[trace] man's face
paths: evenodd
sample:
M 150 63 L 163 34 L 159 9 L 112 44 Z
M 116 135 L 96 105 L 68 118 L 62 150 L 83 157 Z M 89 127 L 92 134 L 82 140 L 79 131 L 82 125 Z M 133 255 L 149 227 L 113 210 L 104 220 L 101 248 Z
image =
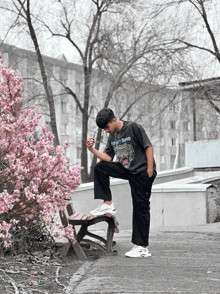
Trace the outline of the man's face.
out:
M 116 130 L 116 121 L 114 118 L 112 121 L 108 123 L 106 127 L 104 128 L 105 132 L 110 134 L 114 134 Z

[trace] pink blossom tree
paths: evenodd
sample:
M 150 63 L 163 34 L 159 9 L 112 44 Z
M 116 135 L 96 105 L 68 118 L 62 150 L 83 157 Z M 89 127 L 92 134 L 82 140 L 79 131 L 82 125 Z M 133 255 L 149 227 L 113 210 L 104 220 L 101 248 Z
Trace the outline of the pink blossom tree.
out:
M 55 214 L 65 209 L 68 199 L 70 199 L 70 192 L 74 192 L 79 184 L 80 178 L 79 173 L 81 169 L 80 167 L 67 168 L 67 159 L 65 155 L 65 150 L 68 146 L 68 142 L 62 146 L 53 147 L 53 135 L 47 131 L 47 127 L 43 126 L 36 139 L 35 131 L 41 117 L 33 106 L 28 109 L 22 110 L 21 107 L 24 99 L 22 95 L 23 87 L 23 82 L 10 67 L 10 70 L 4 66 L 1 57 L 0 62 L 0 243 L 2 249 L 13 244 L 15 234 L 18 239 L 22 240 L 20 234 L 30 227 L 36 225 L 49 228 L 49 232 L 57 231 L 53 229 L 58 225 L 59 231 L 59 236 L 64 236 L 70 239 L 74 242 L 74 234 L 71 226 L 65 228 L 59 223 L 53 222 Z

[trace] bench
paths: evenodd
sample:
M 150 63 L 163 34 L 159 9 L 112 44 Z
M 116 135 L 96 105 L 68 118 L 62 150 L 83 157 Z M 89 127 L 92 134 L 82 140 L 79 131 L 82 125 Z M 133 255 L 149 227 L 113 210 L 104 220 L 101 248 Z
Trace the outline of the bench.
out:
M 61 252 L 61 256 L 64 257 L 67 255 L 71 247 L 72 246 L 78 257 L 82 260 L 87 260 L 87 257 L 82 247 L 83 244 L 89 246 L 93 246 L 101 250 L 104 254 L 111 255 L 117 255 L 117 250 L 113 249 L 113 247 L 117 242 L 113 241 L 114 233 L 118 233 L 119 231 L 118 227 L 118 223 L 114 215 L 91 216 L 87 217 L 86 214 L 80 213 L 76 213 L 73 207 L 73 203 L 69 203 L 66 208 L 66 211 L 60 211 L 60 216 L 62 224 L 66 227 L 71 224 L 73 228 L 76 242 L 74 243 L 69 240 L 63 247 Z M 107 234 L 106 239 L 87 230 L 89 227 L 96 224 L 101 222 L 105 222 L 108 224 L 107 229 Z M 80 226 L 77 234 L 75 226 Z M 90 239 L 85 239 L 86 236 L 90 237 Z

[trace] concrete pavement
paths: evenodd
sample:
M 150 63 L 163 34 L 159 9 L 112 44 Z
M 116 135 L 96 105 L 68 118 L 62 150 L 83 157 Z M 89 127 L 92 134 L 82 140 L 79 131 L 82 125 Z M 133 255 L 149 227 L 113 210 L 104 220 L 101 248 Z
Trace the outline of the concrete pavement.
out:
M 103 293 L 107 294 L 114 293 L 138 294 L 149 293 L 177 293 L 220 294 L 220 223 L 214 223 L 201 226 L 185 227 L 171 227 L 155 229 L 151 229 L 149 249 L 153 257 L 145 258 L 127 258 L 123 255 L 133 246 L 130 241 L 131 231 L 123 231 L 115 235 L 116 245 L 118 252 L 118 256 L 104 256 L 96 261 L 89 261 L 84 263 L 78 271 L 72 277 L 67 288 L 66 293 L 72 294 L 76 293 L 93 294 Z

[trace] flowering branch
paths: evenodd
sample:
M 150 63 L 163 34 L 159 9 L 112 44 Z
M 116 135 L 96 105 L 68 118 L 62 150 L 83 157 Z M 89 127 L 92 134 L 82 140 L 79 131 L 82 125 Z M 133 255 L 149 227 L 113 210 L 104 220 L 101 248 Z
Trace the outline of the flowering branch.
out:
M 68 144 L 54 148 L 53 143 L 54 135 L 47 131 L 47 127 L 43 125 L 36 141 L 35 130 L 39 126 L 39 122 L 41 115 L 37 113 L 36 107 L 32 106 L 28 109 L 22 110 L 21 107 L 24 99 L 21 93 L 24 89 L 22 81 L 11 68 L 9 69 L 4 66 L 1 58 L 0 63 L 0 241 L 6 246 L 11 245 L 13 230 L 25 222 L 28 224 L 37 220 L 43 224 L 47 223 L 49 227 L 59 226 L 60 236 L 65 236 L 74 242 L 74 234 L 71 226 L 65 228 L 61 225 L 52 223 L 54 217 L 60 210 L 63 211 L 67 204 L 67 199 L 70 199 L 70 192 L 74 192 L 80 183 L 80 178 L 79 173 L 82 167 L 67 168 L 67 159 L 65 155 L 65 149 L 68 148 Z

